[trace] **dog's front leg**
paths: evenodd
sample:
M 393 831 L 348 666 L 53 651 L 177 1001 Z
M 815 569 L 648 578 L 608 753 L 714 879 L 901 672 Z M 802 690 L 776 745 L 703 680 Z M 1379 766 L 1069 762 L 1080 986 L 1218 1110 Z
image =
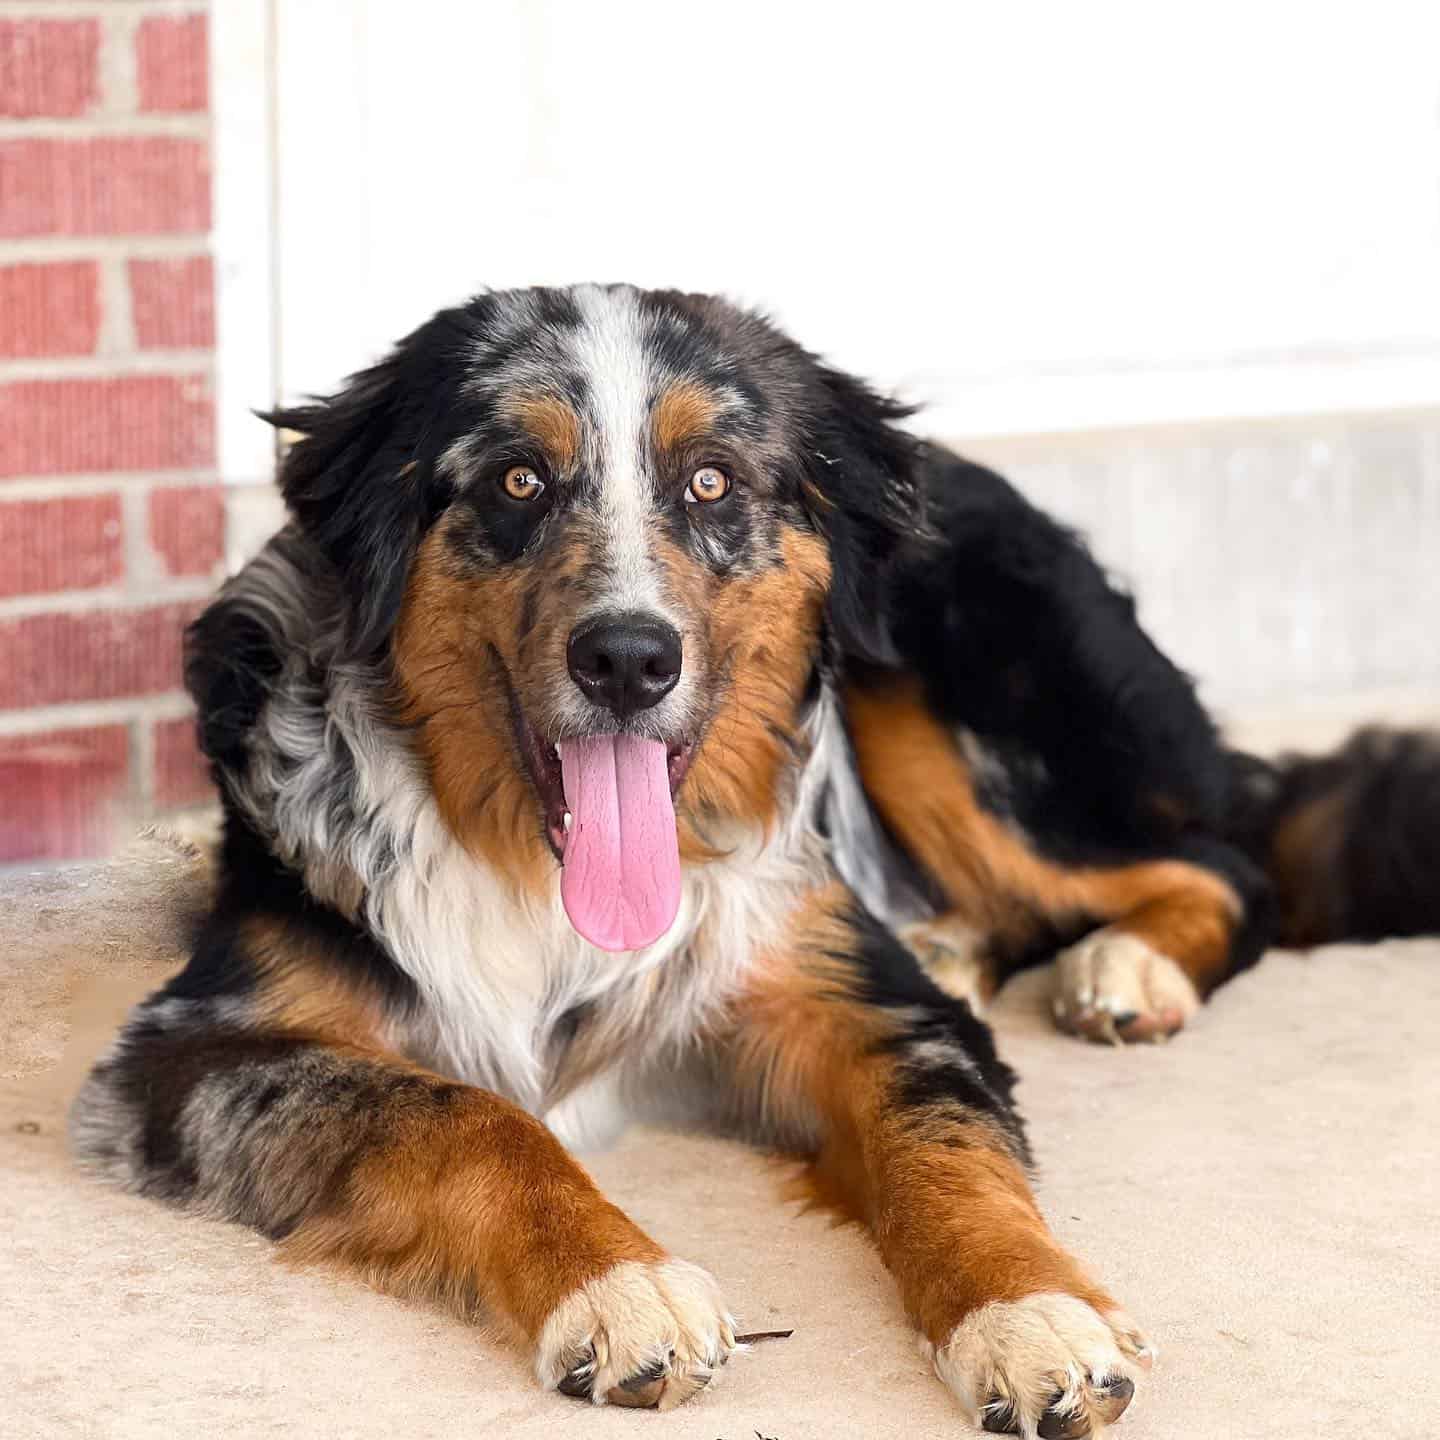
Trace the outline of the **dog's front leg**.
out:
M 1049 1232 L 1029 1188 L 1024 1137 L 1010 1101 L 1011 1075 L 997 1059 L 989 1032 L 964 1003 L 948 998 L 926 979 L 907 950 L 861 911 L 838 885 L 816 895 L 802 908 L 783 944 L 757 966 L 724 1040 L 737 1084 L 763 1139 L 805 1153 L 819 1197 L 868 1226 L 942 1377 L 977 1425 L 1032 1437 L 1093 1435 L 1125 1409 L 1152 1352 L 1132 1321 Z
M 112 1051 L 94 1070 L 72 1109 L 72 1138 L 80 1159 L 140 1192 L 257 1228 L 298 1261 L 339 1263 L 389 1289 L 436 1298 L 509 1325 L 530 1348 L 541 1384 L 602 1402 L 671 1407 L 701 1388 L 734 1348 L 733 1324 L 713 1279 L 700 1268 L 674 1260 L 606 1198 L 542 1123 L 497 1095 L 442 1079 L 380 1049 L 262 1024 L 259 1002 L 230 996 L 217 1003 L 160 995 L 138 1009 Z

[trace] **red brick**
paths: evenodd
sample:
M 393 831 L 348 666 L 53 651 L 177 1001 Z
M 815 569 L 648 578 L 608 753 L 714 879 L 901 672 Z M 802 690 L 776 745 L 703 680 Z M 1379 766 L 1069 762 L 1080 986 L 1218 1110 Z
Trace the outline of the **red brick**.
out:
M 0 358 L 25 358 L 90 354 L 95 348 L 100 327 L 99 270 L 93 261 L 69 261 L 40 264 L 22 263 L 0 267 Z
M 181 641 L 183 629 L 201 607 L 201 601 L 132 609 L 43 614 L 0 620 L 0 710 L 167 692 L 181 688 Z
M 140 109 L 147 112 L 184 112 L 205 111 L 208 107 L 208 48 L 206 15 L 197 13 L 175 17 L 154 15 L 143 20 L 137 32 L 136 53 Z
M 194 376 L 136 375 L 115 378 L 27 380 L 0 386 L 0 477 L 206 467 L 214 462 L 215 448 L 213 404 L 206 379 Z
M 11 118 L 48 117 L 72 117 L 81 115 L 99 99 L 98 62 L 100 36 L 98 19 L 0 19 L 0 116 Z
M 149 541 L 162 560 L 168 575 L 208 575 L 223 558 L 225 516 L 223 492 L 218 484 L 154 489 L 149 498 Z
M 189 807 L 214 801 L 216 793 L 208 772 L 208 764 L 198 749 L 195 716 L 156 722 L 153 732 L 154 791 L 153 801 L 156 808 L 165 809 Z
M 182 259 L 130 260 L 128 268 L 136 340 L 141 349 L 164 348 L 213 348 L 214 340 L 213 267 L 209 256 L 195 256 Z
M 0 850 L 0 863 L 30 860 L 77 858 L 103 854 L 111 847 L 127 790 L 129 757 L 127 728 L 123 725 L 58 730 L 35 735 L 0 737 Z
M 0 239 L 52 234 L 78 236 L 208 232 L 211 221 L 209 155 L 203 140 L 174 137 L 104 137 L 84 139 L 18 138 L 0 141 Z
M 73 589 L 87 589 L 114 583 L 123 576 L 123 529 L 120 499 L 116 494 L 0 502 L 0 597 L 41 594 Z

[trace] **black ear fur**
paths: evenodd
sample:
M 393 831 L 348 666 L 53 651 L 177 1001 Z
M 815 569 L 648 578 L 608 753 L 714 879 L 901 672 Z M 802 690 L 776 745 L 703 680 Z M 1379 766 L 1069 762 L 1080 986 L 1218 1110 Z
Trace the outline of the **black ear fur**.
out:
M 385 639 L 399 612 L 409 568 L 424 520 L 411 438 L 399 426 L 403 389 L 403 357 L 398 351 L 371 368 L 351 377 L 342 391 L 310 404 L 276 410 L 263 416 L 273 425 L 299 433 L 281 468 L 279 483 L 289 508 L 303 529 L 335 566 L 351 600 L 352 642 L 357 654 L 370 654 Z
M 902 544 L 925 530 L 918 474 L 919 442 L 898 426 L 914 409 L 879 394 L 854 377 L 817 364 L 818 404 L 806 457 L 807 483 L 803 486 L 813 522 L 829 542 L 833 572 L 828 607 L 830 631 L 842 654 L 882 664 L 894 656 L 886 625 L 886 601 L 891 565 Z
M 220 767 L 213 773 L 218 784 L 224 770 L 243 772 L 246 766 L 246 742 L 273 683 L 283 667 L 283 640 L 276 625 L 232 594 L 224 591 L 186 630 L 184 681 L 196 704 L 196 727 L 201 751 Z
M 455 367 L 442 362 L 461 341 L 468 311 L 444 311 L 404 340 L 385 359 L 351 377 L 340 391 L 307 404 L 266 413 L 262 419 L 300 434 L 283 462 L 278 481 L 288 506 L 304 532 L 335 565 L 350 599 L 352 653 L 370 656 L 385 642 L 403 603 L 405 585 L 416 547 L 438 510 L 433 468 L 440 439 L 437 420 L 455 407 Z

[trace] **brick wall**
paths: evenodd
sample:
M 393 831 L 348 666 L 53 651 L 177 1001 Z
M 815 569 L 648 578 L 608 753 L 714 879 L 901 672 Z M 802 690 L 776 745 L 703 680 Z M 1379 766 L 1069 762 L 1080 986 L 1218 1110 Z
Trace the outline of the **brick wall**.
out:
M 215 474 L 207 29 L 205 5 L 124 0 L 6 2 L 0 5 L 0 864 L 97 854 L 145 815 L 207 798 L 180 678 L 180 634 L 223 568 L 224 509 Z

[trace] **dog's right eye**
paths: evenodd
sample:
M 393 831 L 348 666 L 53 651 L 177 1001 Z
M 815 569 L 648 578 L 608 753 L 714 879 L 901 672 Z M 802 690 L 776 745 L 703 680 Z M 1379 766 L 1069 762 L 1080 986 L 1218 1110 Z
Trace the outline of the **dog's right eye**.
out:
M 533 467 L 525 465 L 517 465 L 509 468 L 505 473 L 502 480 L 502 487 L 507 495 L 516 501 L 527 502 L 537 499 L 545 488 L 545 484 Z

